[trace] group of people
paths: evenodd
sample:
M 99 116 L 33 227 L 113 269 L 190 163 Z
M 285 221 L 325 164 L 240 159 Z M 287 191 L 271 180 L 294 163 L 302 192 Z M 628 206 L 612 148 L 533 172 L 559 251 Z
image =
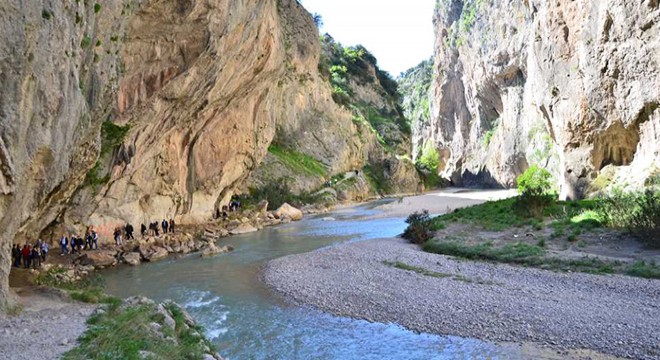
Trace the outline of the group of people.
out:
M 158 221 L 154 221 L 149 224 L 148 230 L 144 224 L 141 224 L 141 234 L 143 238 L 148 235 L 155 236 L 160 236 L 160 233 Z M 167 220 L 168 219 L 163 219 L 160 225 L 161 230 L 164 234 L 169 232 L 174 233 L 175 226 L 175 222 L 173 219 Z M 131 234 L 132 232 L 132 226 L 131 228 Z
M 88 228 L 84 237 L 85 238 L 72 234 L 71 234 L 69 239 L 65 234 L 60 238 L 59 242 L 61 249 L 61 255 L 69 254 L 81 253 L 83 249 L 98 249 L 98 235 L 94 229 Z
M 39 239 L 34 245 L 27 243 L 21 248 L 20 244 L 15 244 L 12 248 L 12 252 L 13 266 L 18 267 L 22 265 L 26 268 L 36 268 L 41 266 L 42 262 L 46 261 L 47 256 L 49 249 L 49 245 Z
M 216 208 L 216 210 L 214 216 L 215 219 L 221 219 L 226 220 L 229 216 L 228 212 L 235 212 L 240 210 L 241 209 L 241 205 L 240 201 L 232 199 L 229 204 L 229 205 L 222 206 L 222 208 Z

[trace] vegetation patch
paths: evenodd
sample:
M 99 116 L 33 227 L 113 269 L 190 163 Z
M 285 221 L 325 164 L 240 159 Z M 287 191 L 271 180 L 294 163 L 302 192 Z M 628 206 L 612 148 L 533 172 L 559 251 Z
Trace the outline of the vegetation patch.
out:
M 648 189 L 644 191 L 632 192 L 626 193 L 620 190 L 614 190 L 611 196 L 601 199 L 598 208 L 602 221 L 609 227 L 620 229 L 625 229 L 645 242 L 650 246 L 660 248 L 660 191 Z
M 294 194 L 291 190 L 287 180 L 281 178 L 279 181 L 271 182 L 259 188 L 253 188 L 249 189 L 249 193 L 237 197 L 244 208 L 254 208 L 261 200 L 267 200 L 269 209 L 274 210 L 278 208 L 284 203 L 288 203 L 293 206 L 300 207 L 307 204 L 314 204 L 324 202 L 323 194 L 313 194 L 304 192 L 300 194 Z
M 440 157 L 438 152 L 433 143 L 429 141 L 423 146 L 422 152 L 415 165 L 421 176 L 427 188 L 435 188 L 440 182 L 440 178 L 438 174 L 440 163 Z
M 415 272 L 422 275 L 427 276 L 439 278 L 444 278 L 453 276 L 451 274 L 436 272 L 423 268 L 410 265 L 399 261 L 395 262 L 384 261 L 384 264 L 390 266 L 400 269 Z
M 555 257 L 545 257 L 545 250 L 542 246 L 520 242 L 497 247 L 491 242 L 485 242 L 474 245 L 469 245 L 453 241 L 445 241 L 433 240 L 424 244 L 423 249 L 428 252 L 458 257 L 470 260 L 496 262 L 521 265 L 556 271 L 583 272 L 597 274 L 609 274 L 617 272 L 627 272 L 625 266 L 620 262 L 603 261 L 595 257 L 585 257 L 578 259 L 562 259 Z
M 101 156 L 108 154 L 118 146 L 122 144 L 127 134 L 130 129 L 130 125 L 120 126 L 115 124 L 110 120 L 108 119 L 102 123 L 101 132 Z
M 660 192 L 652 189 L 632 193 L 615 192 L 611 197 L 589 200 L 560 202 L 556 200 L 551 188 L 552 181 L 549 173 L 543 169 L 533 166 L 517 179 L 520 196 L 481 204 L 456 210 L 429 220 L 426 213 L 415 213 L 410 215 L 404 237 L 422 246 L 425 251 L 474 260 L 508 263 L 559 271 L 576 271 L 600 274 L 619 273 L 648 278 L 660 278 L 660 267 L 654 262 L 638 261 L 632 264 L 622 261 L 604 260 L 597 256 L 585 256 L 577 259 L 571 254 L 565 257 L 549 256 L 546 252 L 549 246 L 555 251 L 565 251 L 575 246 L 581 249 L 587 248 L 587 239 L 597 236 L 602 243 L 603 237 L 594 233 L 607 227 L 615 229 L 625 229 L 651 246 L 660 246 Z M 444 235 L 442 239 L 434 238 L 430 232 L 443 230 L 451 223 L 460 223 L 496 233 L 492 234 L 475 233 L 458 238 L 450 234 Z M 543 231 L 547 225 L 551 231 L 549 238 L 533 231 Z M 521 237 L 527 241 L 510 242 L 510 238 Z M 515 232 L 507 231 L 518 227 Z M 558 238 L 567 240 L 552 241 Z M 481 241 L 485 238 L 495 240 Z
M 382 262 L 388 266 L 394 267 L 403 270 L 410 271 L 426 276 L 437 278 L 450 278 L 454 280 L 463 282 L 468 283 L 472 283 L 492 285 L 495 284 L 491 281 L 486 281 L 479 279 L 475 280 L 466 276 L 459 274 L 455 275 L 447 273 L 437 272 L 429 270 L 425 268 L 413 266 L 399 261 L 395 262 L 387 261 Z
M 415 212 L 406 218 L 406 223 L 409 224 L 402 235 L 402 237 L 416 244 L 422 244 L 429 240 L 431 236 L 430 231 L 430 218 L 429 213 L 426 209 L 421 212 Z
M 275 156 L 288 167 L 298 173 L 302 173 L 320 177 L 327 177 L 328 174 L 327 169 L 324 165 L 314 158 L 310 156 L 292 149 L 286 148 L 277 144 L 271 144 L 268 149 L 269 152 Z
M 386 194 L 390 192 L 390 186 L 386 178 L 384 173 L 384 169 L 382 164 L 371 164 L 365 166 L 362 170 L 365 176 L 365 177 L 372 189 L 374 189 L 380 194 Z
M 66 275 L 67 269 L 60 267 L 54 267 L 45 272 L 41 272 L 34 281 L 38 285 L 61 289 L 67 291 L 73 299 L 88 303 L 118 303 L 119 299 L 105 294 L 103 290 L 104 286 L 103 279 L 100 275 L 85 278 L 75 281 Z
M 191 326 L 186 323 L 183 313 L 178 306 L 166 303 L 165 308 L 175 322 L 173 328 L 165 321 L 166 317 L 154 303 L 127 306 L 120 303 L 113 303 L 91 317 L 88 321 L 89 329 L 78 339 L 79 345 L 65 354 L 62 359 L 134 359 L 147 358 L 178 359 L 203 359 L 210 351 L 215 351 L 212 343 L 203 337 L 203 329 L 197 325 Z
M 83 49 L 88 47 L 91 43 L 91 38 L 87 35 L 85 35 L 81 41 L 80 46 Z
M 660 279 L 660 265 L 658 265 L 654 262 L 637 261 L 627 269 L 626 273 L 631 276 L 646 278 L 651 279 Z

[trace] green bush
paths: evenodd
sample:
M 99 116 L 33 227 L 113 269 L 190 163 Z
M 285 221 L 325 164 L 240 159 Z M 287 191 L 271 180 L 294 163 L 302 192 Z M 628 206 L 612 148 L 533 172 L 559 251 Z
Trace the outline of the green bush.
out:
M 430 230 L 431 226 L 431 221 L 428 210 L 424 210 L 421 212 L 415 212 L 406 218 L 406 223 L 409 224 L 403 233 L 402 237 L 416 244 L 422 244 L 431 238 Z
M 547 170 L 534 165 L 527 169 L 523 174 L 518 177 L 517 182 L 518 190 L 521 195 L 518 200 L 517 206 L 522 213 L 528 216 L 542 217 L 545 209 L 555 203 L 556 199 L 555 195 L 551 194 L 552 186 L 552 176 Z
M 553 176 L 546 170 L 535 165 L 530 167 L 521 175 L 517 179 L 518 190 L 522 196 L 539 196 L 547 194 L 551 190 L 552 186 L 551 180 Z
M 81 48 L 85 48 L 89 46 L 91 43 L 91 38 L 87 35 L 85 35 L 81 41 L 80 46 Z
M 417 161 L 417 166 L 420 168 L 426 169 L 433 172 L 437 172 L 440 163 L 440 159 L 439 154 L 432 142 L 427 142 L 424 146 L 423 150 L 421 155 Z
M 648 189 L 644 191 L 625 193 L 619 190 L 615 190 L 609 197 L 605 198 L 600 202 L 599 211 L 602 219 L 610 227 L 626 229 L 637 236 L 645 240 L 650 245 L 656 247 L 660 247 L 660 191 L 655 191 Z

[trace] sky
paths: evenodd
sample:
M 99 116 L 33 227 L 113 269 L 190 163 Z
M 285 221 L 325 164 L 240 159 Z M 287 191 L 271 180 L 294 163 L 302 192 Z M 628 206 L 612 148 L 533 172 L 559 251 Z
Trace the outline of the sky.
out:
M 430 58 L 433 52 L 434 38 L 432 19 L 435 0 L 387 0 L 300 0 L 301 4 L 312 14 L 317 13 L 321 15 L 323 20 L 323 26 L 320 30 L 321 34 L 327 33 L 345 46 L 351 46 L 361 44 L 377 58 L 379 67 L 383 70 L 387 71 L 394 77 L 424 60 Z

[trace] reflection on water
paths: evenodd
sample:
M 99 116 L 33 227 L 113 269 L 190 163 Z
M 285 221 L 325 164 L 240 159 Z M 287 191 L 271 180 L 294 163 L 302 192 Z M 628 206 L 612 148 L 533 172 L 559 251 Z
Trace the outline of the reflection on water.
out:
M 235 251 L 211 259 L 201 259 L 195 254 L 177 260 L 169 259 L 158 263 L 122 268 L 105 272 L 107 291 L 118 296 L 144 295 L 159 301 L 171 299 L 180 303 L 205 327 L 207 336 L 217 345 L 221 355 L 229 359 L 440 359 L 508 358 L 517 357 L 511 350 L 475 340 L 414 333 L 393 324 L 382 324 L 332 316 L 310 308 L 289 305 L 277 297 L 259 280 L 260 268 L 268 260 L 296 253 L 306 252 L 344 242 L 394 236 L 402 232 L 405 227 L 404 219 L 380 219 L 364 221 L 360 219 L 374 214 L 373 208 L 383 201 L 354 208 L 348 208 L 304 221 L 221 240 L 234 246 Z

